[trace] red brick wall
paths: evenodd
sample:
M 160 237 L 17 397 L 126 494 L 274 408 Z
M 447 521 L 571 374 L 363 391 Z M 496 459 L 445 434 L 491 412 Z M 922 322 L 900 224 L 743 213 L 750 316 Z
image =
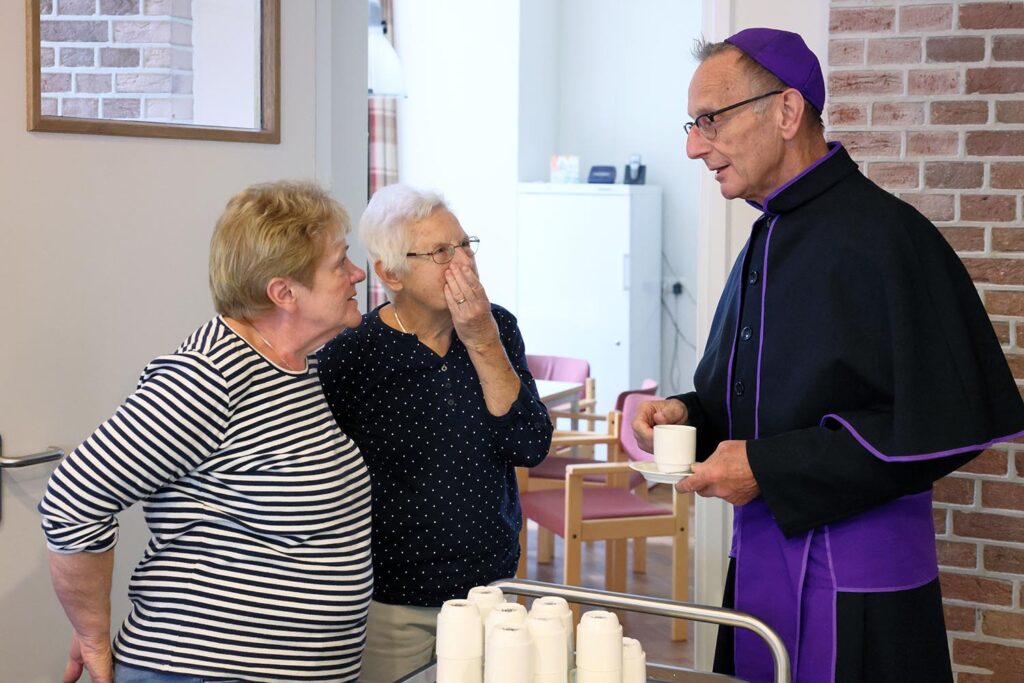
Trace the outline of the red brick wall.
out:
M 977 285 L 1019 384 L 1024 380 L 1024 228 L 1020 194 L 1024 186 L 1024 1 L 835 0 L 831 1 L 827 121 L 829 138 L 842 140 L 870 178 L 917 207 L 936 224 L 962 258 Z M 999 445 L 936 485 L 934 514 L 953 665 L 960 683 L 1024 682 L 1024 446 Z
M 41 0 L 40 10 L 42 114 L 71 117 L 186 122 L 193 121 L 192 73 L 193 69 L 191 0 Z

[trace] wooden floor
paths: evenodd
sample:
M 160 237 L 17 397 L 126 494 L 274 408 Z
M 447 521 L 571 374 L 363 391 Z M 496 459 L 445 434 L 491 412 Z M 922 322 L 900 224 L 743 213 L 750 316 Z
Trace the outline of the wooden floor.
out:
M 693 667 L 692 624 L 689 631 L 690 640 L 674 643 L 670 638 L 670 627 L 668 618 L 632 613 L 619 613 L 619 618 L 623 625 L 624 635 L 641 641 L 647 661 L 689 667 Z M 651 538 L 647 544 L 647 570 L 645 574 L 634 574 L 631 567 L 632 550 L 630 546 L 630 565 L 627 570 L 627 593 L 637 595 L 668 598 L 670 594 L 671 566 L 670 556 L 671 544 L 669 538 Z M 563 552 L 561 538 L 556 537 L 554 562 L 550 564 L 537 564 L 536 559 L 536 526 L 531 522 L 528 529 L 527 578 L 561 584 Z M 582 582 L 585 587 L 604 589 L 604 542 L 584 543 L 582 555 Z M 667 486 L 659 485 L 650 490 L 651 501 L 670 503 L 671 493 Z M 690 596 L 694 595 L 692 586 L 694 545 L 693 532 L 693 507 L 691 504 L 690 537 Z

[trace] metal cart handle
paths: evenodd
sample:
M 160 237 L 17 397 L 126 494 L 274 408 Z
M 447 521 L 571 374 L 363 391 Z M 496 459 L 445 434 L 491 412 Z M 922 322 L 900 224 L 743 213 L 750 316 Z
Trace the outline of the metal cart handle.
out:
M 772 654 L 775 670 L 775 683 L 790 683 L 791 677 L 789 655 L 782 640 L 769 626 L 759 619 L 748 614 L 728 609 L 684 603 L 658 598 L 652 598 L 525 580 L 509 580 L 494 581 L 491 585 L 506 593 L 531 597 L 557 596 L 571 602 L 611 608 L 619 608 L 624 610 L 741 628 L 754 632 L 767 644 Z

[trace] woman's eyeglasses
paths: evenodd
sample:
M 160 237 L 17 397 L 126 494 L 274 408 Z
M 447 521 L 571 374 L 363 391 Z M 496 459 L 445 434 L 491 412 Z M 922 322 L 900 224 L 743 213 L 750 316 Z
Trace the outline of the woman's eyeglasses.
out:
M 471 236 L 454 245 L 448 245 L 440 246 L 431 251 L 425 252 L 408 252 L 406 256 L 430 257 L 436 264 L 445 264 L 450 262 L 454 257 L 457 248 L 461 248 L 469 255 L 475 254 L 479 245 L 479 237 Z

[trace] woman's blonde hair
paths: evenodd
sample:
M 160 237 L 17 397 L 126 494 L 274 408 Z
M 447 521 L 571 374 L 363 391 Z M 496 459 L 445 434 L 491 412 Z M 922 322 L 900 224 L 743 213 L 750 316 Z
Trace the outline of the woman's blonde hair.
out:
M 269 281 L 276 277 L 292 278 L 307 287 L 311 287 L 317 265 L 329 247 L 347 235 L 351 227 L 350 219 L 344 208 L 323 189 L 314 183 L 302 181 L 280 181 L 250 186 L 232 197 L 218 221 L 211 239 L 209 268 L 210 288 L 217 313 L 239 319 L 249 318 L 274 307 L 266 292 Z

